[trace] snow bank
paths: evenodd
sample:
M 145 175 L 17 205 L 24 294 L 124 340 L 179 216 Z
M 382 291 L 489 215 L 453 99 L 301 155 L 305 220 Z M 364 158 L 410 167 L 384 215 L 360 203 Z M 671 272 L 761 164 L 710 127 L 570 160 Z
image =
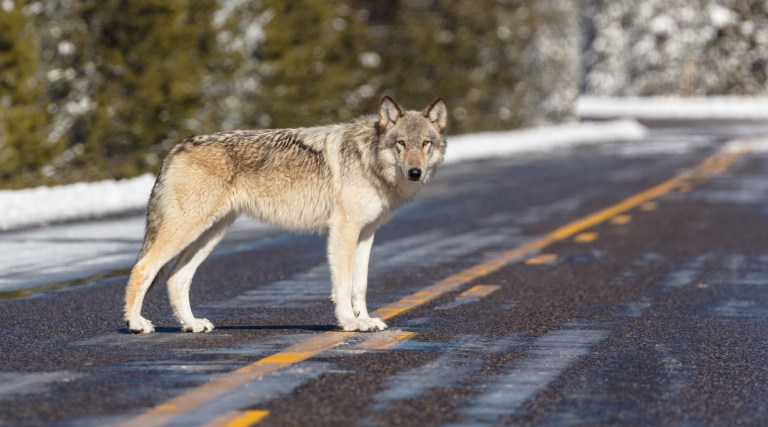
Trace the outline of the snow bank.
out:
M 491 132 L 453 136 L 449 138 L 449 147 L 446 154 L 446 163 L 493 157 L 506 156 L 526 152 L 545 152 L 577 145 L 598 143 L 614 141 L 639 139 L 645 135 L 646 128 L 630 118 L 607 122 L 588 122 L 574 123 L 515 131 Z
M 624 97 L 614 98 L 592 97 L 587 96 L 578 98 L 576 106 L 576 113 L 579 117 L 594 118 L 605 118 L 632 117 L 640 119 L 708 119 L 761 120 L 768 119 L 768 97 L 717 97 L 695 98 L 663 97 Z
M 145 209 L 154 180 L 153 176 L 146 174 L 136 178 L 117 181 L 111 180 L 92 183 L 82 183 L 53 187 L 40 187 L 31 189 L 11 191 L 0 191 L 0 230 L 8 230 L 54 222 L 100 217 L 118 213 Z M 611 122 L 591 123 L 577 123 L 519 131 L 477 133 L 450 137 L 446 163 L 509 155 L 522 152 L 548 151 L 580 144 L 642 138 L 646 129 L 633 120 L 620 120 Z
M 117 181 L 109 180 L 91 183 L 81 183 L 51 187 L 39 187 L 30 189 L 0 191 L 0 230 L 8 230 L 33 225 L 72 220 L 97 217 L 145 208 L 154 180 L 152 175 L 146 174 L 135 178 Z

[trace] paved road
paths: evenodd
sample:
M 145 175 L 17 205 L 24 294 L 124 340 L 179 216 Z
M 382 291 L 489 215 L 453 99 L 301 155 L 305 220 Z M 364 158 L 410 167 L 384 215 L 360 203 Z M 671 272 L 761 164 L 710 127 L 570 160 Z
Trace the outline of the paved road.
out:
M 556 153 L 463 163 L 446 167 L 416 202 L 405 208 L 378 233 L 372 256 L 370 302 L 392 327 L 388 332 L 352 334 L 334 331 L 323 238 L 258 231 L 259 240 L 248 245 L 232 245 L 202 265 L 192 290 L 193 309 L 217 324 L 214 333 L 199 335 L 178 333 L 161 286 L 148 295 L 146 315 L 158 326 L 158 334 L 131 336 L 119 321 L 125 276 L 100 278 L 86 284 L 22 299 L 23 293 L 6 293 L 0 312 L 0 425 L 234 425 L 294 426 L 643 425 L 707 426 L 768 424 L 768 144 L 768 140 L 728 144 L 768 132 L 768 127 L 731 123 L 657 126 L 646 140 L 580 148 Z

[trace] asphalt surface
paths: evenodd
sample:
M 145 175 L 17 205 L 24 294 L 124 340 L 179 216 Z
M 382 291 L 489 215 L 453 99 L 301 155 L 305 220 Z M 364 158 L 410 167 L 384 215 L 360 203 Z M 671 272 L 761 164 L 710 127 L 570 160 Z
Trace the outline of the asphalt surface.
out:
M 655 425 L 690 426 L 768 425 L 768 142 L 737 152 L 723 150 L 728 141 L 768 134 L 768 127 L 752 123 L 657 123 L 646 140 L 584 147 L 553 153 L 462 163 L 445 167 L 414 203 L 404 208 L 377 234 L 371 261 L 369 306 L 390 314 L 388 332 L 350 334 L 335 331 L 323 237 L 259 231 L 258 240 L 212 257 L 199 268 L 191 291 L 194 314 L 210 319 L 217 327 L 211 334 L 183 334 L 174 323 L 162 285 L 148 293 L 144 314 L 157 325 L 157 334 L 132 336 L 120 321 L 125 276 L 119 275 L 22 298 L 23 293 L 9 294 L 0 303 L 0 426 L 203 425 L 346 426 L 552 425 L 556 426 Z M 647 190 L 701 165 L 708 174 L 678 182 L 657 194 Z M 629 199 L 629 208 L 605 211 Z M 562 238 L 548 239 L 556 229 Z

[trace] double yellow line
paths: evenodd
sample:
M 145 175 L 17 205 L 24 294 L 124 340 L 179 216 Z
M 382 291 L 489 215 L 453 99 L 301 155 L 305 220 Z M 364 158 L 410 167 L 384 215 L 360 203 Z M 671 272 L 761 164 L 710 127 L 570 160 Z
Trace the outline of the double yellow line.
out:
M 461 288 L 473 280 L 497 271 L 510 264 L 524 260 L 535 255 L 544 248 L 555 243 L 572 237 L 611 218 L 633 209 L 646 202 L 676 190 L 685 190 L 702 181 L 713 178 L 728 169 L 735 159 L 747 152 L 750 141 L 742 141 L 733 148 L 721 151 L 707 158 L 693 169 L 599 211 L 558 228 L 540 238 L 526 243 L 479 264 L 452 275 L 386 306 L 377 309 L 372 315 L 386 320 Z M 164 425 L 176 417 L 191 411 L 217 398 L 265 375 L 305 360 L 341 344 L 359 333 L 326 332 L 297 343 L 281 351 L 225 374 L 219 375 L 207 383 L 187 391 L 120 424 L 124 427 L 151 427 Z M 252 416 L 251 411 L 246 411 L 245 415 Z M 259 413 L 260 418 L 266 414 Z

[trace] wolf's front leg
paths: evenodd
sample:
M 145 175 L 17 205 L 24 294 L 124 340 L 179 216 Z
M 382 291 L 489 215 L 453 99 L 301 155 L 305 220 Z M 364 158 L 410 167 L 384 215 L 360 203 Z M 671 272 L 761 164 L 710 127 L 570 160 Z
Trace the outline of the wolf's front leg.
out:
M 335 303 L 335 313 L 340 327 L 346 331 L 367 331 L 371 329 L 370 322 L 356 317 L 352 306 L 352 294 L 355 258 L 357 243 L 360 237 L 362 226 L 352 222 L 342 216 L 331 220 L 328 241 L 328 256 L 332 282 L 332 298 Z
M 376 228 L 376 224 L 372 224 L 365 227 L 360 234 L 357 244 L 354 263 L 353 274 L 352 303 L 353 311 L 358 320 L 364 321 L 368 323 L 369 329 L 374 330 L 382 330 L 387 329 L 387 325 L 379 318 L 371 318 L 368 313 L 366 301 L 366 295 L 368 279 L 368 271 L 369 259 Z

